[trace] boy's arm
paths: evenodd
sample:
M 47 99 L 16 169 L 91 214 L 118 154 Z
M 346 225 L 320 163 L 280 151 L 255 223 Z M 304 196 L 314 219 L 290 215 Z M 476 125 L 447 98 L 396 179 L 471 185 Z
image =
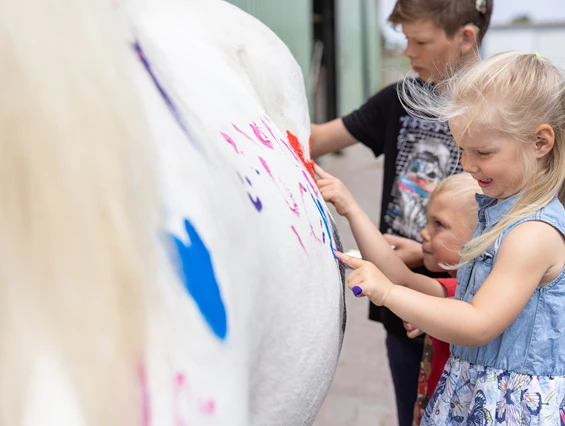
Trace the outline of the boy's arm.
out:
M 360 141 L 374 152 L 375 157 L 384 153 L 385 134 L 388 114 L 390 110 L 392 102 L 398 103 L 398 96 L 395 86 L 391 85 L 372 96 L 356 110 L 345 116 L 319 125 L 311 124 L 311 139 L 312 143 L 311 154 L 313 158 L 348 147 Z
M 358 142 L 349 132 L 346 128 L 341 118 L 338 118 L 322 124 L 311 124 L 311 157 L 314 159 L 322 155 L 342 149 L 352 145 Z

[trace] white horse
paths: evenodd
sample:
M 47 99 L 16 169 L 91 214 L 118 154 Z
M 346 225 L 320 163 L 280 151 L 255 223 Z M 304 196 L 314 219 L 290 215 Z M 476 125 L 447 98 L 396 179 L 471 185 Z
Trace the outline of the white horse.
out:
M 345 324 L 343 274 L 331 250 L 341 247 L 309 166 L 309 120 L 302 75 L 289 50 L 268 28 L 235 7 L 220 0 L 130 0 L 120 3 L 107 0 L 0 0 L 1 93 L 0 104 L 0 255 L 0 426 L 30 425 L 179 426 L 231 425 L 288 426 L 312 424 L 327 392 L 337 364 Z

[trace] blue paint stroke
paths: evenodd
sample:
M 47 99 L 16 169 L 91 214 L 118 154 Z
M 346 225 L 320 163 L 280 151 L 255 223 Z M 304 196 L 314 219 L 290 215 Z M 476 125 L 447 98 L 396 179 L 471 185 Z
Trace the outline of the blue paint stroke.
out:
M 330 230 L 328 217 L 327 216 L 323 206 L 319 200 L 314 197 L 312 193 L 309 188 L 309 193 L 320 214 L 322 220 L 324 224 L 329 240 L 330 247 L 332 251 L 334 258 L 340 260 L 335 256 L 334 251 L 336 249 L 334 245 L 332 234 Z
M 184 223 L 187 234 L 190 240 L 189 246 L 186 245 L 179 239 L 170 233 L 170 237 L 174 240 L 178 255 L 178 272 L 184 284 L 186 289 L 196 303 L 201 313 L 217 337 L 222 340 L 226 339 L 227 331 L 227 319 L 225 307 L 221 296 L 220 291 L 209 252 L 195 229 L 189 221 L 185 219 Z

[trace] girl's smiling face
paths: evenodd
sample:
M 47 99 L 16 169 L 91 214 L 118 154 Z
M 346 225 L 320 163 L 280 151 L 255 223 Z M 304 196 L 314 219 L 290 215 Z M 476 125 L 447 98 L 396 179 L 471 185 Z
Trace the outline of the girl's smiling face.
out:
M 454 120 L 449 123 L 451 131 L 461 150 L 461 162 L 464 170 L 469 173 L 477 180 L 485 195 L 500 200 L 505 199 L 517 193 L 524 187 L 524 176 L 528 160 L 536 160 L 526 158 L 527 151 L 524 149 L 527 145 L 508 137 L 503 136 L 497 132 L 488 132 L 484 130 L 478 130 L 473 126 L 469 128 L 463 124 L 461 120 Z

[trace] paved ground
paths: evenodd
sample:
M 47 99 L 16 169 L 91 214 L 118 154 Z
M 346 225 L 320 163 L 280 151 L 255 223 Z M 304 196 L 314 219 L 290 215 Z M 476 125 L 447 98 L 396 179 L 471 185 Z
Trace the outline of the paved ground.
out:
M 384 342 L 385 334 L 381 325 L 367 319 L 368 303 L 365 299 L 357 299 L 348 291 L 347 298 L 348 322 L 343 346 L 336 374 L 329 393 L 314 426 L 396 426 L 395 403 Z M 380 192 L 382 184 L 382 162 L 375 160 L 373 154 L 366 148 L 359 144 L 344 151 L 342 156 L 329 155 L 321 159 L 321 167 L 338 177 L 348 186 L 364 208 L 376 222 L 378 217 L 380 208 Z M 356 248 L 355 242 L 350 232 L 347 222 L 332 210 L 335 219 L 340 231 L 345 250 Z

